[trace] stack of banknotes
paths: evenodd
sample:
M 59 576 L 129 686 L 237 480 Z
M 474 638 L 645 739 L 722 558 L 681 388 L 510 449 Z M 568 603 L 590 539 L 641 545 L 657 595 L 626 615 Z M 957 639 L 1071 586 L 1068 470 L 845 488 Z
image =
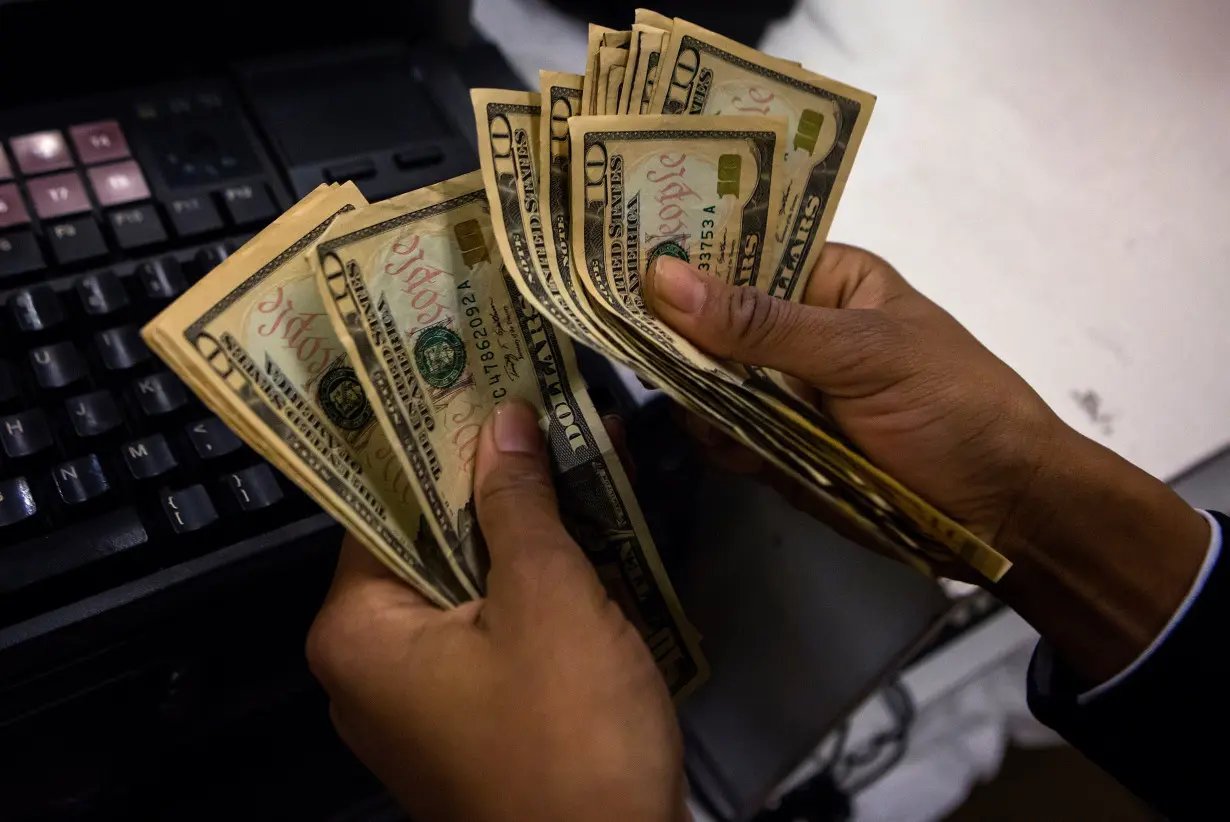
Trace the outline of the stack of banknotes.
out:
M 1005 558 L 861 457 L 780 375 L 716 359 L 655 318 L 642 297 L 642 278 L 658 256 L 675 256 L 727 281 L 798 301 L 815 264 L 874 104 L 874 97 L 675 18 L 640 9 L 627 32 L 592 26 L 584 75 L 542 71 L 539 91 L 473 90 L 481 170 L 371 205 L 351 183 L 319 187 L 217 267 L 142 331 L 151 348 L 244 440 L 314 498 L 392 570 L 442 608 L 483 596 L 488 557 L 473 503 L 473 471 L 480 425 L 500 402 L 521 398 L 536 406 L 548 442 L 564 522 L 653 653 L 672 693 L 684 695 L 707 675 L 696 632 L 684 617 L 630 485 L 578 371 L 572 340 L 620 362 L 799 481 L 870 539 L 923 570 L 958 557 L 992 580 L 1009 568 Z

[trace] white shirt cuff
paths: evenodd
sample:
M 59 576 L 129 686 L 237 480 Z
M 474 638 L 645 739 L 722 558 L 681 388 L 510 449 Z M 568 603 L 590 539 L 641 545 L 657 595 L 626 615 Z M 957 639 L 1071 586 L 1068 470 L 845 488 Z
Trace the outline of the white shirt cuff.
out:
M 1112 689 L 1132 675 L 1166 640 L 1199 596 L 1212 570 L 1216 565 L 1222 545 L 1222 530 L 1216 518 L 1204 511 L 1199 511 L 1206 519 L 1210 526 L 1210 542 L 1204 560 L 1194 581 L 1186 597 L 1166 625 L 1143 652 L 1126 668 L 1107 681 L 1077 696 L 1077 704 L 1085 704 Z

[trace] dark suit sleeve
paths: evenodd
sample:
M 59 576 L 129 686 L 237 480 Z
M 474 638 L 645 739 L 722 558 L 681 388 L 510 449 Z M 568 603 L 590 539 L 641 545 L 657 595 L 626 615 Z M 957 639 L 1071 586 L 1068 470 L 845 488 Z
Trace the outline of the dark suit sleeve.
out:
M 1145 801 L 1174 822 L 1223 818 L 1224 796 L 1230 774 L 1225 772 L 1227 735 L 1230 730 L 1230 685 L 1225 674 L 1230 649 L 1230 562 L 1225 555 L 1230 532 L 1230 518 L 1214 513 L 1222 532 L 1222 551 L 1186 613 L 1165 638 L 1124 680 L 1082 704 L 1077 698 L 1085 688 L 1044 642 L 1040 642 L 1031 662 L 1028 677 L 1028 701 L 1033 714 Z

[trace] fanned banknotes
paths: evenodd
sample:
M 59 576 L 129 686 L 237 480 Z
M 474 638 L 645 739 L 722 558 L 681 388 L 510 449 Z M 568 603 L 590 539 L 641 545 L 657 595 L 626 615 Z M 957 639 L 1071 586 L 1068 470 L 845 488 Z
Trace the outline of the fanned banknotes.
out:
M 478 430 L 499 402 L 520 398 L 537 409 L 548 444 L 563 520 L 651 651 L 676 697 L 696 688 L 707 672 L 697 633 L 686 620 L 626 476 L 577 368 L 574 341 L 625 365 L 795 478 L 867 536 L 921 570 L 959 557 L 993 581 L 1008 571 L 1008 560 L 870 463 L 778 375 L 720 360 L 695 346 L 655 316 L 641 286 L 655 259 L 674 256 L 726 281 L 792 300 L 802 300 L 874 106 L 875 97 L 680 20 L 640 8 L 626 31 L 590 25 L 584 74 L 541 72 L 539 92 L 481 89 L 472 92 L 480 170 L 369 206 L 353 184 L 322 186 L 308 194 L 143 329 L 147 342 L 240 437 L 316 500 L 398 575 L 442 608 L 483 596 L 489 559 L 472 500 Z

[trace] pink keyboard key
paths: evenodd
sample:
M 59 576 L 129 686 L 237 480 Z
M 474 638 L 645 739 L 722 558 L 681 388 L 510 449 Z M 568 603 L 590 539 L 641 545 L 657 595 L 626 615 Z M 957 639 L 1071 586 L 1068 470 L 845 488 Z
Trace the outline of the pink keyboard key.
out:
M 91 207 L 82 179 L 75 171 L 66 173 L 34 178 L 27 180 L 27 187 L 36 211 L 41 218 L 46 219 L 88 211 Z
M 87 170 L 95 195 L 103 206 L 118 205 L 149 198 L 150 191 L 138 164 L 130 160 L 91 168 Z
M 11 138 L 10 144 L 17 166 L 27 175 L 37 174 L 71 167 L 73 163 L 67 144 L 62 133 L 57 130 L 39 132 Z
M 130 150 L 120 125 L 114 120 L 96 122 L 71 126 L 69 131 L 78 156 L 83 164 L 91 165 L 97 163 L 126 158 L 130 156 Z
M 0 228 L 9 227 L 28 223 L 30 219 L 29 215 L 18 188 L 15 184 L 0 184 Z
M 0 181 L 7 180 L 12 178 L 12 170 L 4 150 L 2 146 L 0 146 Z

